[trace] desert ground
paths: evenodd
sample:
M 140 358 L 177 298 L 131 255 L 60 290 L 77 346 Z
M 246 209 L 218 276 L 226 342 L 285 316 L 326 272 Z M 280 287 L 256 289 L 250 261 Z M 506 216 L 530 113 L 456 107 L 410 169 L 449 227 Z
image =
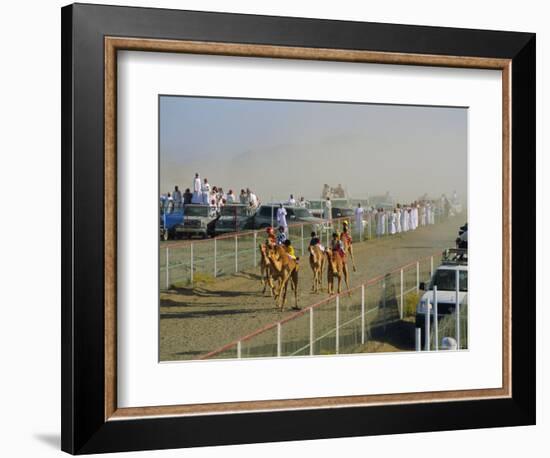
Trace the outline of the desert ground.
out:
M 262 294 L 259 267 L 214 279 L 209 278 L 189 286 L 174 286 L 160 294 L 160 361 L 167 361 L 195 359 L 249 333 L 292 314 L 293 297 L 289 288 L 288 303 L 283 313 L 277 310 L 273 299 L 268 293 Z M 400 266 L 454 245 L 458 227 L 464 223 L 463 217 L 456 217 L 435 225 L 420 227 L 415 232 L 408 232 L 354 244 L 354 253 L 357 272 L 350 270 L 351 286 L 357 285 Z M 410 338 L 413 334 L 414 326 L 410 319 L 391 324 L 392 332 L 374 332 L 368 344 L 361 351 L 395 351 L 411 349 Z M 299 307 L 306 307 L 327 297 L 325 273 L 323 292 L 311 293 L 312 275 L 307 256 L 300 259 L 298 302 Z

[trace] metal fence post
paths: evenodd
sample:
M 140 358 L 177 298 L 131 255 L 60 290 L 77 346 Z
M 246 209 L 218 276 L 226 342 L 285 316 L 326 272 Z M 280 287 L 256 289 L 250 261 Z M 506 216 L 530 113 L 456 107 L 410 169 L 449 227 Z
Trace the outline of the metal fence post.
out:
M 258 266 L 257 265 L 257 232 L 255 231 L 253 235 L 254 251 L 254 267 Z
M 384 312 L 384 321 L 383 328 L 384 334 L 386 331 L 386 298 L 387 294 L 386 287 L 386 282 L 385 277 L 382 282 L 382 288 L 383 292 L 382 305 Z
M 431 307 L 429 301 L 426 303 L 425 322 L 425 349 L 426 351 L 430 351 L 430 309 Z
M 214 238 L 214 278 L 216 278 L 217 274 L 217 240 L 218 239 Z
M 433 255 L 430 258 L 430 280 L 433 275 L 433 267 L 434 269 L 433 264 L 434 262 Z
M 457 350 L 461 350 L 460 322 L 460 306 L 459 293 L 460 289 L 459 280 L 459 271 L 457 268 L 455 276 L 455 303 L 456 325 L 456 330 Z
M 282 331 L 282 327 L 280 322 L 278 322 L 277 325 L 277 357 L 281 357 L 282 349 L 281 335 Z
M 417 351 L 421 351 L 421 328 L 415 328 L 415 350 Z
M 190 245 L 190 282 L 193 283 L 194 267 L 194 254 L 193 249 L 194 245 L 192 242 Z
M 166 247 L 165 261 L 166 273 L 166 289 L 169 289 L 170 284 L 169 271 L 169 247 Z
M 310 341 L 310 356 L 314 356 L 314 329 L 313 324 L 314 326 L 313 308 L 309 308 L 310 312 L 309 317 L 310 318 L 309 323 L 309 331 L 310 337 L 309 335 Z
M 240 339 L 237 343 L 237 358 L 240 359 L 241 359 L 242 355 L 242 345 Z
M 302 223 L 301 225 L 301 253 L 303 257 L 304 255 L 304 228 Z
M 419 262 L 418 260 L 416 263 L 416 287 L 417 295 L 419 292 L 420 274 Z
M 439 350 L 439 343 L 438 338 L 439 340 L 438 325 L 438 304 L 437 291 L 437 287 L 438 286 L 434 285 L 433 294 L 433 299 L 434 321 L 434 350 L 437 351 Z
M 365 342 L 365 284 L 361 285 L 361 343 L 364 344 Z
M 404 314 L 404 275 L 403 268 L 401 268 L 400 271 L 400 319 L 403 320 Z
M 336 298 L 336 354 L 339 354 L 339 317 L 339 295 L 337 295 Z
M 238 237 L 239 236 L 235 235 L 235 271 L 237 274 L 238 270 Z

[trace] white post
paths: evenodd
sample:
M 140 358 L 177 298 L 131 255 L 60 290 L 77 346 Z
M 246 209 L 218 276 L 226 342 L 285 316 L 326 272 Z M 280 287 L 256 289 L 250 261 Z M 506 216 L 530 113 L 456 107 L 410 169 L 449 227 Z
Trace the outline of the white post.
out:
M 242 347 L 240 339 L 237 343 L 237 358 L 240 359 L 241 359 L 242 355 Z
M 421 328 L 415 328 L 415 350 L 417 351 L 421 351 Z
M 278 323 L 277 324 L 277 357 L 281 357 L 282 349 L 281 335 L 282 331 L 282 327 L 280 322 Z
M 337 295 L 336 298 L 336 354 L 339 354 L 339 295 Z
M 403 320 L 404 314 L 404 273 L 402 267 L 400 270 L 400 319 Z
M 437 291 L 437 287 L 438 286 L 434 285 L 433 294 L 433 299 L 434 321 L 434 350 L 437 351 L 439 350 L 439 343 L 438 338 L 439 340 L 438 325 L 438 304 Z
M 420 273 L 419 265 L 419 261 L 417 261 L 416 264 L 416 288 L 417 294 L 419 293 Z
M 361 285 L 361 343 L 364 344 L 365 342 L 365 284 Z
M 433 275 L 433 261 L 434 263 L 433 254 L 430 258 L 430 280 Z
M 235 237 L 235 272 L 238 272 L 238 238 L 236 234 Z
M 314 326 L 313 308 L 310 308 L 310 318 L 309 326 L 310 342 L 310 356 L 314 356 L 314 329 L 313 324 Z
M 304 228 L 302 223 L 301 225 L 301 253 L 303 257 L 304 255 Z
M 257 232 L 254 232 L 253 238 L 254 240 L 254 261 L 254 267 L 258 266 L 257 265 Z
M 193 283 L 194 265 L 194 256 L 193 249 L 194 245 L 192 242 L 190 245 L 190 282 Z
M 217 240 L 218 239 L 214 238 L 214 278 L 216 278 L 217 274 Z
M 169 289 L 170 284 L 169 273 L 169 247 L 166 247 L 165 261 L 166 271 L 166 289 Z
M 426 351 L 430 351 L 430 311 L 431 307 L 429 301 L 426 303 L 425 322 L 425 349 Z
M 460 289 L 459 280 L 459 271 L 457 268 L 455 276 L 455 284 L 456 282 L 455 291 L 455 303 L 456 325 L 456 332 L 457 350 L 461 349 L 460 323 L 460 306 L 459 293 Z

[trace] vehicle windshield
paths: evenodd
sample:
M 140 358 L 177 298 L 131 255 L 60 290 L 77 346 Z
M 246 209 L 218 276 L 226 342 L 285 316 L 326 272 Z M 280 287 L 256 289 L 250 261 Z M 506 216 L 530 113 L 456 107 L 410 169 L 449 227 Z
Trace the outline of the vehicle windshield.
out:
M 223 216 L 246 216 L 249 214 L 249 210 L 247 207 L 243 206 L 237 206 L 230 205 L 222 207 L 221 214 Z
M 434 289 L 432 288 L 437 285 L 437 289 L 443 291 L 455 291 L 456 287 L 456 271 L 448 269 L 438 269 L 435 273 L 431 283 L 430 289 Z M 468 292 L 467 285 L 468 270 L 459 270 L 459 283 L 461 292 Z
M 309 206 L 312 209 L 322 209 L 322 202 L 320 201 L 310 201 Z
M 293 208 L 294 216 L 297 218 L 307 218 L 312 217 L 312 215 L 309 210 L 308 210 L 304 208 Z
M 211 211 L 209 206 L 205 205 L 203 206 L 189 206 L 185 207 L 184 212 L 185 217 L 207 217 L 210 215 Z

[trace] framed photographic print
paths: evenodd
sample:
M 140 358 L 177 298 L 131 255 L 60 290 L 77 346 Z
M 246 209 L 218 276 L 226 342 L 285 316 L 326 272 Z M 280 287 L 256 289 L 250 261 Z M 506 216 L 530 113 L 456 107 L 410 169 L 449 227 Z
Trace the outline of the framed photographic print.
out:
M 62 8 L 62 247 L 62 449 L 76 454 L 535 424 L 535 226 L 524 221 L 535 209 L 535 35 L 524 33 L 75 4 Z

